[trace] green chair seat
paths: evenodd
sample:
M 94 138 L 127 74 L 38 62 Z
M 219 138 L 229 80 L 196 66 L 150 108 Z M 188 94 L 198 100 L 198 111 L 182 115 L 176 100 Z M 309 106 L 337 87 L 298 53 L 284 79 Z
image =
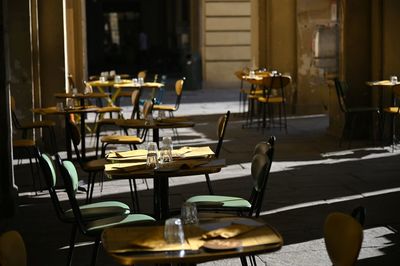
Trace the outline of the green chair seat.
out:
M 199 196 L 194 196 L 188 199 L 187 202 L 192 202 L 197 204 L 200 208 L 205 207 L 215 207 L 232 208 L 248 209 L 252 208 L 250 202 L 242 198 L 238 197 L 225 196 L 215 195 L 197 195 Z
M 130 213 L 130 207 L 124 203 L 116 201 L 103 201 L 105 202 L 100 202 L 82 205 L 80 208 L 82 216 L 85 220 L 88 219 L 99 219 L 115 215 L 126 215 Z M 65 211 L 65 218 L 73 220 L 74 218 L 72 209 L 71 209 Z
M 130 224 L 134 223 L 147 222 L 153 222 L 156 220 L 150 216 L 143 214 L 131 214 L 129 215 L 122 215 L 111 217 L 106 218 L 90 222 L 86 225 L 87 227 L 86 229 L 89 234 L 98 234 L 100 230 L 101 231 L 107 228 L 114 226 L 118 226 Z

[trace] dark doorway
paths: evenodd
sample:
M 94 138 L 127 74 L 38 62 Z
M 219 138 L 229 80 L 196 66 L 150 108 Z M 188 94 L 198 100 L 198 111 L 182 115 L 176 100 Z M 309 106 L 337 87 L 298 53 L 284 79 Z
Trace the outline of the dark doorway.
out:
M 176 76 L 181 72 L 185 56 L 189 50 L 189 23 L 190 15 L 188 1 L 170 0 L 86 0 L 87 20 L 88 67 L 90 75 L 98 75 L 103 71 L 115 70 L 119 73 L 124 73 L 135 75 L 142 70 L 146 70 L 150 73 L 154 73 L 172 76 Z

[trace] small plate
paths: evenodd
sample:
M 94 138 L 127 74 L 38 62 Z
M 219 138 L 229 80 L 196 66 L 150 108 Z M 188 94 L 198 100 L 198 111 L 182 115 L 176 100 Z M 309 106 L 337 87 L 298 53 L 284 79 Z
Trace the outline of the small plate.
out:
M 237 249 L 242 247 L 242 242 L 238 240 L 226 239 L 214 239 L 212 240 L 206 241 L 203 245 L 204 248 L 212 250 L 228 250 Z

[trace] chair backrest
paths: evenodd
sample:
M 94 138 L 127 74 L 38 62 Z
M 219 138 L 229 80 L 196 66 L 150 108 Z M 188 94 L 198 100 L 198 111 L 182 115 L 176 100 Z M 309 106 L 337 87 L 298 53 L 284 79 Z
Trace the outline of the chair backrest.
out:
M 78 174 L 76 168 L 72 162 L 68 160 L 62 161 L 61 157 L 56 153 L 55 158 L 56 162 L 60 170 L 63 181 L 74 216 L 76 222 L 83 234 L 86 234 L 86 229 L 79 206 L 78 202 L 76 198 L 76 193 L 78 189 Z
M 220 151 L 221 150 L 224 138 L 224 137 L 228 123 L 229 118 L 230 114 L 230 112 L 228 109 L 227 113 L 219 117 L 217 124 L 217 131 L 218 143 L 215 151 L 215 155 L 218 159 Z
M 82 158 L 78 147 L 81 141 L 81 135 L 80 131 L 78 127 L 73 121 L 69 121 L 68 126 L 69 133 L 72 141 L 76 157 L 79 164 L 82 164 Z
M 27 266 L 27 256 L 25 244 L 23 239 L 19 232 L 15 231 L 8 231 L 0 235 L 0 266 Z
M 348 86 L 346 82 L 342 81 L 341 81 L 337 78 L 334 79 L 334 80 L 336 92 L 339 104 L 340 109 L 342 112 L 346 112 L 347 111 L 346 96 L 348 90 Z
M 175 109 L 178 110 L 181 100 L 183 90 L 184 82 L 185 78 L 184 78 L 177 80 L 175 83 L 175 91 L 177 96 L 175 105 Z
M 145 70 L 143 70 L 139 72 L 138 73 L 137 77 L 139 78 L 143 78 L 144 81 L 146 79 L 146 75 L 147 71 Z
M 21 123 L 20 123 L 18 118 L 15 112 L 16 108 L 16 102 L 14 97 L 12 95 L 11 97 L 11 103 L 10 103 L 12 119 L 12 122 L 16 129 L 18 129 L 22 128 Z
M 135 119 L 135 118 L 139 119 L 140 112 L 139 108 L 140 98 L 140 89 L 136 89 L 132 91 L 131 98 L 131 103 L 133 108 L 132 110 L 131 119 Z
M 251 195 L 249 201 L 251 204 L 251 209 L 248 216 L 254 216 L 258 217 L 261 211 L 262 204 L 264 197 L 265 191 L 269 176 L 274 156 L 274 147 L 276 139 L 274 136 L 271 136 L 267 142 L 260 143 L 256 146 L 255 151 L 255 155 L 253 156 L 251 168 L 251 175 L 253 179 L 253 187 Z
M 153 109 L 154 102 L 154 98 L 153 100 L 149 100 L 144 103 L 142 112 L 143 114 L 143 118 L 145 118 L 152 113 Z
M 326 248 L 331 261 L 335 265 L 354 265 L 357 260 L 361 248 L 363 237 L 363 229 L 359 222 L 349 215 L 339 212 L 335 212 L 328 215 L 325 221 L 324 228 L 324 236 Z
M 57 175 L 53 160 L 49 154 L 45 153 L 41 153 L 39 157 L 39 161 L 41 169 L 45 179 L 46 185 L 50 195 L 52 202 L 56 212 L 57 217 L 62 221 L 65 221 L 65 213 L 60 203 L 56 190 Z
M 291 78 L 289 75 L 275 74 L 277 75 L 265 76 L 264 76 L 261 82 L 263 87 L 268 91 L 268 96 L 271 96 L 272 89 L 278 90 L 279 96 L 283 97 L 284 100 L 285 96 L 285 92 L 284 88 L 290 84 L 291 82 Z

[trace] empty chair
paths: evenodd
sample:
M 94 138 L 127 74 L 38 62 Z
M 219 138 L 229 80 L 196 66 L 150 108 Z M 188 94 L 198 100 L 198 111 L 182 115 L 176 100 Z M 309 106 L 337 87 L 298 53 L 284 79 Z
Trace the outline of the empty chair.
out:
M 264 95 L 256 99 L 261 104 L 262 108 L 262 121 L 264 129 L 266 125 L 267 112 L 268 113 L 270 125 L 273 126 L 274 124 L 274 107 L 277 107 L 278 109 L 279 126 L 287 131 L 287 121 L 286 106 L 285 87 L 289 85 L 291 81 L 291 77 L 287 75 L 277 74 L 276 75 L 263 77 L 262 84 L 264 88 Z
M 8 231 L 3 233 L 0 237 L 0 266 L 27 266 L 27 254 L 25 244 L 23 239 L 19 232 L 14 230 L 12 231 Z
M 184 82 L 184 78 L 182 79 L 180 79 L 175 82 L 175 86 L 176 100 L 175 105 L 154 105 L 153 110 L 162 111 L 168 112 L 171 118 L 172 117 L 175 115 L 173 113 L 177 111 L 179 108 L 182 96 Z
M 392 123 L 390 129 L 391 127 L 391 140 L 392 148 L 394 151 L 394 147 L 397 140 L 396 131 L 396 122 L 400 114 L 400 85 L 394 85 L 392 89 L 394 99 L 393 104 L 392 106 L 386 107 L 383 110 L 384 114 L 383 118 L 385 119 L 386 115 L 392 116 L 391 117 L 391 121 Z M 384 121 L 383 119 L 382 126 L 384 129 Z M 383 128 L 382 131 L 383 133 Z
M 274 149 L 275 137 L 271 137 L 268 141 L 268 149 L 265 154 L 258 153 L 253 156 L 251 166 L 251 176 L 253 180 L 253 186 L 251 194 L 248 200 L 238 197 L 215 195 L 206 195 L 194 196 L 188 199 L 187 202 L 192 202 L 196 204 L 199 211 L 224 211 L 235 212 L 241 215 L 246 214 L 249 216 L 253 216 L 258 217 L 260 213 L 266 187 L 273 159 Z
M 324 236 L 326 248 L 330 259 L 333 265 L 348 266 L 354 265 L 357 260 L 362 245 L 363 235 L 363 229 L 359 222 L 349 215 L 343 213 L 335 212 L 328 215 L 325 221 L 324 228 Z
M 69 202 L 71 205 L 73 211 L 75 222 L 81 233 L 87 236 L 93 237 L 95 240 L 91 261 L 91 265 L 95 265 L 101 234 L 104 229 L 115 226 L 129 225 L 156 221 L 151 217 L 144 214 L 130 214 L 118 215 L 106 218 L 93 220 L 90 221 L 84 220 L 80 206 L 76 198 L 76 193 L 78 186 L 78 179 L 76 170 L 72 162 L 67 160 L 63 162 L 60 157 L 56 154 L 56 161 L 60 168 L 65 187 L 68 195 Z
M 48 132 L 50 141 L 49 146 L 53 147 L 52 148 L 52 152 L 57 152 L 57 147 L 55 139 L 55 131 L 54 133 L 55 122 L 51 120 L 44 120 L 34 121 L 26 123 L 21 123 L 18 118 L 15 112 L 16 108 L 16 103 L 14 97 L 11 97 L 11 111 L 12 121 L 15 128 L 22 131 L 22 139 L 27 139 L 28 137 L 28 131 L 32 131 L 36 129 L 46 129 Z
M 215 153 L 215 157 L 218 158 L 219 156 L 220 151 L 222 147 L 223 142 L 230 114 L 230 110 L 229 112 L 228 110 L 226 114 L 219 117 L 217 124 L 217 133 L 218 141 L 217 146 L 214 152 Z M 210 194 L 214 194 L 210 179 L 209 174 L 205 174 L 205 176 L 207 184 L 208 189 Z
M 49 154 L 44 153 L 39 156 L 40 164 L 53 205 L 54 209 L 59 220 L 65 223 L 73 225 L 70 238 L 69 249 L 67 260 L 67 265 L 70 265 L 72 258 L 75 242 L 77 227 L 74 216 L 73 210 L 70 208 L 63 208 L 60 201 L 56 187 L 57 183 L 57 172 L 53 160 Z M 83 219 L 87 221 L 109 217 L 117 215 L 126 215 L 131 213 L 130 209 L 127 204 L 117 201 L 104 201 L 93 203 L 80 205 L 81 214 Z
M 335 78 L 335 86 L 338 99 L 339 103 L 340 110 L 344 113 L 345 119 L 344 125 L 341 137 L 339 143 L 340 147 L 343 139 L 346 137 L 350 140 L 348 145 L 350 148 L 354 128 L 355 124 L 357 118 L 362 115 L 375 114 L 377 115 L 378 119 L 380 119 L 380 113 L 379 108 L 370 106 L 349 106 L 347 99 L 347 94 L 349 89 L 347 85 L 344 81 L 339 81 L 339 79 Z M 373 135 L 374 128 L 371 123 L 371 125 L 372 137 Z

